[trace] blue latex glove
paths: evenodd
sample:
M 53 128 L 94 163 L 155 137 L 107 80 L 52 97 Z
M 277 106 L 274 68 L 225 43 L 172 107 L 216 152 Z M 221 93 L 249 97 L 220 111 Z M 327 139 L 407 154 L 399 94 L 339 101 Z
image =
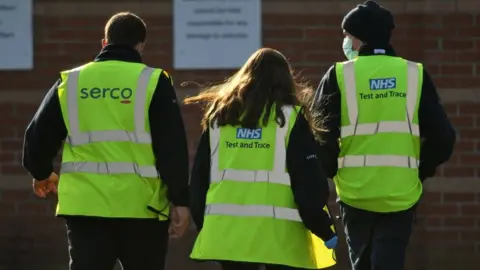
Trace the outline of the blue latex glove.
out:
M 339 237 L 335 236 L 329 240 L 325 242 L 325 246 L 329 249 L 333 249 L 336 248 L 338 240 L 338 238 Z

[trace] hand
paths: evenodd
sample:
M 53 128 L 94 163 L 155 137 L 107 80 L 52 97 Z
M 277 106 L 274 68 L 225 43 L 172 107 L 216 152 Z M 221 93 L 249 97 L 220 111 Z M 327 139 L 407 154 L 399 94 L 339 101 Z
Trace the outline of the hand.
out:
M 39 197 L 44 198 L 51 192 L 57 193 L 57 187 L 58 181 L 59 179 L 57 174 L 56 173 L 52 173 L 47 179 L 40 181 L 33 179 L 33 183 L 32 184 L 34 193 Z
M 336 248 L 338 240 L 338 238 L 339 237 L 335 236 L 329 240 L 325 242 L 325 246 L 329 249 L 333 249 Z
M 187 207 L 178 207 L 172 206 L 170 212 L 171 212 L 170 217 L 171 217 L 170 221 L 169 230 L 170 237 L 175 239 L 178 238 L 182 237 L 188 229 L 189 225 L 190 219 L 189 211 Z

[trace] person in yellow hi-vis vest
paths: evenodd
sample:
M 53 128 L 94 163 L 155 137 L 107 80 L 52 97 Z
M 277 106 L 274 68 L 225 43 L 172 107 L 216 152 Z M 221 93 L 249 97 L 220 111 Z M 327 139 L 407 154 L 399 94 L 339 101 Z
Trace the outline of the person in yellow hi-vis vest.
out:
M 58 182 L 58 197 L 57 216 L 66 218 L 71 270 L 106 270 L 113 269 L 118 259 L 125 270 L 160 270 L 164 268 L 169 236 L 181 237 L 188 227 L 189 216 L 188 205 L 188 155 L 185 130 L 170 75 L 165 70 L 149 67 L 142 63 L 141 55 L 146 41 L 146 24 L 133 13 L 123 12 L 113 16 L 107 23 L 101 52 L 94 61 L 73 69 L 61 72 L 61 78 L 48 93 L 26 131 L 23 164 L 33 177 L 34 192 L 41 197 L 56 191 Z M 60 179 L 53 172 L 52 163 L 64 140 Z
M 372 1 L 367 1 L 353 9 L 345 16 L 342 25 L 344 35 L 343 50 L 348 61 L 335 63 L 324 76 L 319 86 L 313 108 L 313 115 L 319 112 L 330 116 L 324 123 L 328 132 L 323 133 L 324 143 L 318 148 L 326 174 L 334 179 L 339 200 L 352 267 L 355 270 L 403 270 L 416 207 L 422 195 L 422 184 L 425 179 L 434 176 L 436 167 L 450 158 L 455 141 L 455 133 L 440 102 L 434 85 L 423 65 L 397 56 L 390 42 L 395 23 L 391 12 Z
M 333 223 L 326 206 L 329 194 L 327 179 L 316 155 L 316 143 L 311 128 L 318 129 L 305 112 L 296 96 L 296 91 L 306 90 L 305 86 L 294 82 L 290 65 L 284 56 L 276 50 L 265 48 L 254 53 L 237 73 L 223 83 L 212 87 L 195 97 L 186 98 L 185 103 L 206 103 L 207 110 L 202 122 L 204 130 L 195 159 L 190 185 L 191 212 L 199 233 L 190 257 L 195 260 L 220 262 L 224 270 L 257 269 L 264 264 L 268 270 L 281 269 L 317 269 L 329 267 L 336 264 L 334 251 L 337 241 Z

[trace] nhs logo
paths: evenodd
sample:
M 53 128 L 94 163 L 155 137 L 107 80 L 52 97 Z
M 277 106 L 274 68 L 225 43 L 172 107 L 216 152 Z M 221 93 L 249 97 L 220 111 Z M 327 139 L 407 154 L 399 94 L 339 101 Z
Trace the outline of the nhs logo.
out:
M 369 80 L 370 86 L 370 90 L 385 90 L 392 89 L 396 88 L 396 78 L 380 78 L 378 79 L 371 79 Z
M 255 139 L 257 140 L 262 138 L 262 129 L 260 128 L 256 129 L 242 128 L 237 128 L 236 134 L 236 138 L 239 139 Z

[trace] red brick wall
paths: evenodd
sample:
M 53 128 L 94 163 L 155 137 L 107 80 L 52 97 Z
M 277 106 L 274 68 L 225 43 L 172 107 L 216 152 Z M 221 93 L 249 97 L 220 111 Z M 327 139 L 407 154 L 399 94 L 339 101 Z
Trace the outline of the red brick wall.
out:
M 67 262 L 65 234 L 63 224 L 52 217 L 55 197 L 45 201 L 31 196 L 29 177 L 21 167 L 21 149 L 23 132 L 45 93 L 57 78 L 59 71 L 91 60 L 99 48 L 103 24 L 114 11 L 130 10 L 144 17 L 149 27 L 149 38 L 144 61 L 151 65 L 162 67 L 172 73 L 177 85 L 186 80 L 220 80 L 232 71 L 195 71 L 183 72 L 172 70 L 172 56 L 171 1 L 164 0 L 135 2 L 126 0 L 68 1 L 38 0 L 36 4 L 34 24 L 35 32 L 35 67 L 33 71 L 16 72 L 0 71 L 0 259 L 0 269 L 64 269 Z M 449 163 L 438 170 L 438 177 L 430 180 L 426 187 L 427 193 L 422 203 L 409 254 L 409 269 L 478 269 L 480 261 L 480 200 L 479 161 L 480 111 L 478 89 L 480 82 L 480 5 L 475 1 L 406 1 L 380 1 L 395 12 L 397 26 L 393 43 L 399 54 L 411 60 L 423 62 L 436 83 L 448 113 L 458 132 L 458 142 L 454 156 Z M 352 1 L 282 1 L 264 0 L 263 37 L 264 45 L 279 49 L 291 59 L 293 65 L 316 84 L 332 62 L 344 59 L 341 49 L 342 35 L 339 26 L 342 14 L 354 5 Z M 193 233 L 187 239 L 172 244 L 170 269 L 198 269 L 198 265 L 188 262 L 187 256 Z M 192 156 L 199 136 L 198 111 L 194 106 L 183 109 L 190 142 Z M 338 269 L 347 269 L 345 251 L 343 246 L 339 256 L 341 262 Z M 178 96 L 184 96 L 187 90 L 178 87 Z

